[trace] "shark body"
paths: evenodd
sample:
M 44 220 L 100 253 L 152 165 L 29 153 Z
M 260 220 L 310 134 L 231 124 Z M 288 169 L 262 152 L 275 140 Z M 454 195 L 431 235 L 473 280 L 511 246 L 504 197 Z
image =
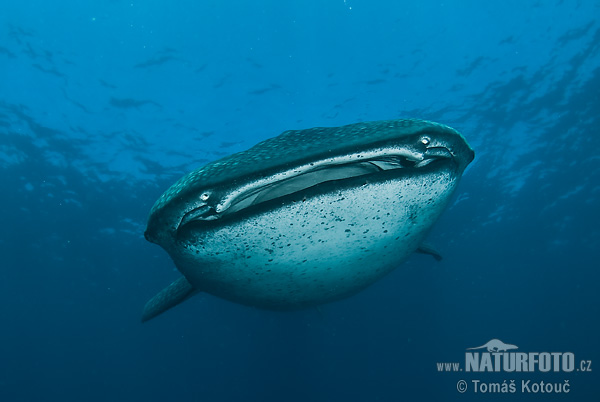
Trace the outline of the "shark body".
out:
M 158 244 L 166 250 L 183 276 L 146 303 L 142 320 L 147 321 L 198 292 L 205 292 L 238 303 L 274 310 L 297 309 L 321 304 L 346 297 L 363 289 L 391 271 L 415 251 L 434 253 L 426 247 L 418 250 L 424 238 L 448 203 L 466 166 L 472 161 L 474 154 L 462 135 L 447 126 L 421 120 L 408 119 L 359 123 L 340 127 L 287 131 L 250 149 L 213 162 L 184 176 L 159 198 L 152 209 L 145 234 L 146 239 Z

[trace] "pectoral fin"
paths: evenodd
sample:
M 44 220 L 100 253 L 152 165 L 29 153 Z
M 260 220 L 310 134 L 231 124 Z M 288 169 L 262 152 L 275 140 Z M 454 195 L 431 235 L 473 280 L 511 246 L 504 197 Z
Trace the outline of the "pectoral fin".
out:
M 185 277 L 181 277 L 172 283 L 161 291 L 146 303 L 142 315 L 142 322 L 145 322 L 157 316 L 182 302 L 197 292 L 195 290 Z
M 437 261 L 441 261 L 443 258 L 439 251 L 432 246 L 424 243 L 416 250 L 417 252 L 430 255 L 434 257 Z

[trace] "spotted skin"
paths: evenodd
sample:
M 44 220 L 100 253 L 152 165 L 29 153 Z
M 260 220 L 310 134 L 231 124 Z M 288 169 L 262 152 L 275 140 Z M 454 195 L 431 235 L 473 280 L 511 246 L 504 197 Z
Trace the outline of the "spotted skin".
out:
M 160 293 L 160 300 L 151 300 L 146 307 L 145 320 L 151 318 L 187 297 L 187 293 L 206 292 L 235 302 L 267 309 L 294 309 L 317 305 L 346 297 L 363 289 L 395 268 L 417 249 L 446 206 L 464 169 L 473 158 L 473 152 L 459 133 L 444 125 L 418 120 L 390 120 L 355 124 L 342 127 L 287 131 L 248 150 L 211 163 L 183 177 L 158 199 L 151 213 L 145 237 L 163 246 L 185 278 Z M 228 196 L 239 189 L 301 170 L 300 166 L 310 166 L 321 163 L 325 166 L 338 159 L 353 161 L 365 154 L 400 149 L 408 155 L 424 155 L 428 146 L 432 149 L 448 149 L 453 156 L 419 168 L 395 169 L 324 183 L 245 208 L 229 215 L 220 212 Z M 212 209 L 214 216 L 209 219 L 185 218 L 194 210 Z M 169 302 L 169 294 L 175 298 Z

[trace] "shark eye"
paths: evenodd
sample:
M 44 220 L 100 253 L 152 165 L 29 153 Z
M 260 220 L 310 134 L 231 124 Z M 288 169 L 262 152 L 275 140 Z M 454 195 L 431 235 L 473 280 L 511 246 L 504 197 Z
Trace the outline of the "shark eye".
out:
M 210 194 L 208 193 L 203 193 L 202 195 L 201 193 L 200 199 L 203 201 L 207 201 L 209 198 Z
M 431 142 L 429 137 L 425 136 L 423 136 L 420 141 L 423 145 L 427 145 L 426 146 L 430 144 L 430 142 Z

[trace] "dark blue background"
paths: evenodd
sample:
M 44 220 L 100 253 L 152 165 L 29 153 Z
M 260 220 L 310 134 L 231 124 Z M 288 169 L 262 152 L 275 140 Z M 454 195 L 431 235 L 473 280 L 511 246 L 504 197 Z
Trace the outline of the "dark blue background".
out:
M 596 1 L 393 1 L 389 0 L 203 1 L 37 1 L 2 2 L 0 16 L 0 401 L 292 401 L 519 400 L 523 395 L 458 394 L 455 383 L 461 378 L 494 381 L 527 378 L 571 383 L 570 395 L 541 395 L 531 399 L 599 401 L 600 224 L 600 3 Z M 316 309 L 290 313 L 261 312 L 202 294 L 143 326 L 139 321 L 143 303 L 179 275 L 164 250 L 142 239 L 146 218 L 155 199 L 182 174 L 207 162 L 247 147 L 287 130 L 402 117 L 426 118 L 460 129 L 476 151 L 477 157 L 464 176 L 454 202 L 428 239 L 445 254 L 441 264 L 418 254 L 388 276 L 357 296 Z M 571 351 L 579 359 L 593 360 L 593 373 L 526 374 L 437 373 L 436 362 L 464 361 L 464 349 L 485 343 L 493 337 L 518 346 L 520 351 Z

